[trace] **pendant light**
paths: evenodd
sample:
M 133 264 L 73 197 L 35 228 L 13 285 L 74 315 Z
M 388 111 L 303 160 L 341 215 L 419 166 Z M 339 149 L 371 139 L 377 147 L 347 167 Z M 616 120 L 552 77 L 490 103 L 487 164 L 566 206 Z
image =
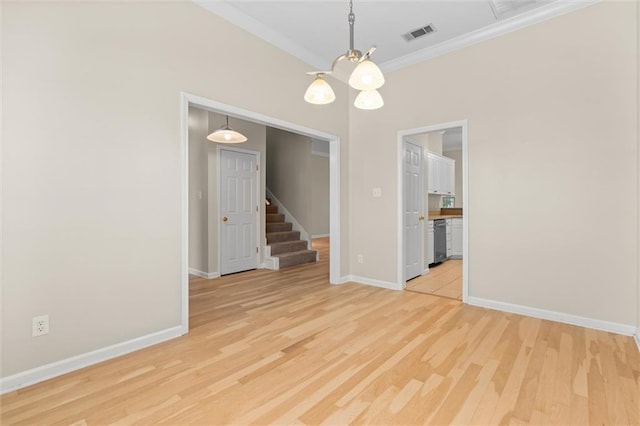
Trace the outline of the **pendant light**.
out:
M 380 108 L 384 105 L 383 99 L 379 92 L 375 88 L 370 90 L 363 90 L 359 93 L 354 102 L 354 106 L 360 109 L 367 110 L 374 110 Z
M 324 73 L 318 72 L 313 72 L 312 75 L 316 75 L 316 79 L 311 83 L 306 92 L 304 98 L 307 102 L 318 105 L 327 104 L 333 102 L 335 99 L 335 95 L 331 87 L 323 78 Z
M 335 95 L 332 89 L 322 76 L 332 74 L 338 62 L 345 59 L 357 64 L 349 79 L 349 85 L 356 90 L 361 90 L 354 103 L 355 108 L 370 110 L 381 108 L 384 104 L 381 94 L 376 90 L 386 82 L 380 68 L 369 58 L 377 48 L 373 46 L 364 54 L 354 48 L 354 30 L 355 16 L 353 12 L 353 1 L 349 0 L 350 12 L 348 16 L 350 38 L 349 50 L 345 53 L 339 56 L 332 62 L 331 71 L 319 71 L 306 73 L 316 77 L 307 90 L 304 97 L 305 101 L 314 104 L 327 104 L 335 101 Z
M 232 130 L 229 126 L 229 118 L 227 114 L 226 119 L 226 124 L 206 137 L 208 140 L 219 143 L 227 143 L 231 144 L 236 143 L 242 143 L 247 141 L 246 136 L 236 131 Z

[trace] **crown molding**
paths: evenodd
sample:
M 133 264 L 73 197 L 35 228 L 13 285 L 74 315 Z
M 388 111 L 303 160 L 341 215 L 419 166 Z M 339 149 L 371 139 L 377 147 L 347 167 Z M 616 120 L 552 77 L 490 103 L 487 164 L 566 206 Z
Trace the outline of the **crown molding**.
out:
M 491 25 L 435 45 L 380 64 L 381 70 L 387 72 L 396 71 L 409 66 L 488 40 L 553 18 L 565 14 L 581 9 L 600 2 L 601 0 L 558 0 L 530 11 L 495 23 Z
M 207 10 L 219 16 L 225 20 L 267 42 L 301 60 L 318 70 L 326 69 L 326 61 L 319 56 L 302 47 L 280 33 L 267 26 L 224 1 L 200 0 L 191 0 L 195 3 Z
M 583 8 L 600 2 L 603 0 L 556 0 L 551 3 L 516 16 L 499 21 L 491 25 L 443 42 L 379 64 L 382 71 L 391 72 L 485 41 Z M 292 40 L 239 10 L 227 2 L 211 0 L 191 0 L 196 4 L 261 39 L 292 55 L 318 70 L 325 69 L 327 65 L 326 60 L 299 45 Z M 342 81 L 346 81 L 337 69 L 333 77 Z

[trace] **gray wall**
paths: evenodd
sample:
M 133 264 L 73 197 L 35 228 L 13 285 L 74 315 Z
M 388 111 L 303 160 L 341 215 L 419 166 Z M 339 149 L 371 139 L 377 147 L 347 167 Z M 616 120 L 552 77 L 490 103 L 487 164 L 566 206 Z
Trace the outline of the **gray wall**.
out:
M 208 112 L 191 106 L 189 112 L 189 268 L 206 273 L 214 271 L 209 271 L 208 252 L 208 184 L 207 180 L 208 152 L 209 145 L 206 144 L 206 137 L 209 133 L 209 121 Z
M 312 174 L 311 181 L 311 224 L 309 232 L 313 236 L 329 234 L 330 230 L 329 210 L 329 197 L 330 193 L 329 180 L 329 157 L 317 155 L 311 155 L 311 170 Z
M 312 210 L 312 171 L 311 138 L 272 128 L 267 128 L 267 169 L 266 174 L 267 186 L 274 195 L 310 235 L 313 221 Z

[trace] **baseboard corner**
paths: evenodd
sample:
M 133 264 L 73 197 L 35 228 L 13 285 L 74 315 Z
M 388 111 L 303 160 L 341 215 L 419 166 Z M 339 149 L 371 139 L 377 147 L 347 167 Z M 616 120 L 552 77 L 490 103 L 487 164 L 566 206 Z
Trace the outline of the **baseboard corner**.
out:
M 636 330 L 633 337 L 634 337 L 635 342 L 639 352 L 640 352 L 640 328 L 636 328 Z
M 403 290 L 402 286 L 395 283 L 364 277 L 352 275 L 349 275 L 349 281 L 355 283 L 377 287 L 395 291 L 399 291 Z
M 469 296 L 467 302 L 469 305 L 532 317 L 547 320 L 598 330 L 629 336 L 634 335 L 635 327 L 629 325 L 602 320 L 565 313 L 527 306 Z
M 221 275 L 217 272 L 209 273 L 198 270 L 194 268 L 189 268 L 187 272 L 191 275 L 197 276 L 201 278 L 208 279 L 212 279 L 219 278 Z
M 5 377 L 0 378 L 0 395 L 23 388 L 99 363 L 179 337 L 184 334 L 182 326 L 177 326 L 149 334 L 123 342 L 82 354 L 34 368 Z

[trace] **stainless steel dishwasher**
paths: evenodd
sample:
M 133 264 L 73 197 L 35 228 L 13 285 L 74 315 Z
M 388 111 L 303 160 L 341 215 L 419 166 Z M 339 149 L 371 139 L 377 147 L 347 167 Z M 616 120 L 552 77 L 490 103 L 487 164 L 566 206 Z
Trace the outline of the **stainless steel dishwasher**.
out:
M 446 224 L 446 219 L 435 219 L 434 222 L 434 263 L 440 263 L 447 259 L 447 247 Z

